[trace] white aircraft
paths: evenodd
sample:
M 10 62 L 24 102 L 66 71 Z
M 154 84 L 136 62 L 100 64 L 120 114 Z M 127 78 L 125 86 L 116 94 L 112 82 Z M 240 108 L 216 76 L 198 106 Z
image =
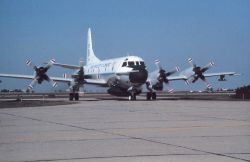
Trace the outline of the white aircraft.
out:
M 116 58 L 105 60 L 101 60 L 96 57 L 93 50 L 92 43 L 91 31 L 92 30 L 88 29 L 87 52 L 86 64 L 84 67 L 82 59 L 80 61 L 80 65 L 71 65 L 67 64 L 55 63 L 55 60 L 50 60 L 45 67 L 41 67 L 37 68 L 36 66 L 32 65 L 30 61 L 27 62 L 28 65 L 33 67 L 36 72 L 36 76 L 29 75 L 7 74 L 0 74 L 0 77 L 18 78 L 25 79 L 31 79 L 33 80 L 28 87 L 29 91 L 33 88 L 36 83 L 42 83 L 43 80 L 48 80 L 54 87 L 58 84 L 55 82 L 63 82 L 68 84 L 70 92 L 69 97 L 70 100 L 79 100 L 79 89 L 85 85 L 83 84 L 91 84 L 100 86 L 104 87 L 108 87 L 107 92 L 112 95 L 121 96 L 129 96 L 129 100 L 136 100 L 136 96 L 142 92 L 142 86 L 146 83 L 147 91 L 147 100 L 156 100 L 156 91 L 163 91 L 163 83 L 167 84 L 173 80 L 183 80 L 188 81 L 193 78 L 192 82 L 194 82 L 199 78 L 205 81 L 205 76 L 220 76 L 222 81 L 226 75 L 234 75 L 234 72 L 224 73 L 216 73 L 208 75 L 203 74 L 209 67 L 202 68 L 198 67 L 193 63 L 193 67 L 184 71 L 177 76 L 170 76 L 180 70 L 179 69 L 178 66 L 175 70 L 168 72 L 162 68 L 159 61 L 155 61 L 158 68 L 159 69 L 148 74 L 145 64 L 142 58 L 135 56 L 131 56 Z M 51 66 L 51 65 L 58 66 L 65 68 L 71 69 L 76 71 L 69 78 L 64 75 L 64 77 L 48 77 L 46 73 Z M 173 89 L 169 89 L 170 93 Z
M 137 56 L 131 56 L 116 58 L 105 60 L 101 60 L 97 58 L 93 51 L 92 44 L 91 29 L 88 29 L 87 52 L 86 65 L 81 64 L 80 66 L 57 63 L 52 64 L 55 66 L 59 66 L 65 68 L 76 70 L 75 74 L 72 75 L 71 78 L 66 78 L 56 81 L 61 81 L 65 82 L 65 81 L 69 83 L 70 96 L 70 100 L 74 100 L 72 99 L 78 100 L 79 96 L 79 88 L 85 84 L 89 84 L 98 85 L 104 87 L 108 87 L 108 93 L 112 95 L 121 96 L 129 96 L 129 100 L 136 100 L 136 96 L 142 92 L 142 86 L 146 81 L 148 77 L 148 73 L 143 59 Z

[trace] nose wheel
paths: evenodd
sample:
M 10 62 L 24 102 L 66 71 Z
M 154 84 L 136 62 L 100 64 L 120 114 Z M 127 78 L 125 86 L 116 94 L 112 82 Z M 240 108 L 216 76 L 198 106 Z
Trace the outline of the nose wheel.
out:
M 135 93 L 131 93 L 129 96 L 129 101 L 135 101 L 136 99 L 136 94 Z
M 136 95 L 139 94 L 135 87 L 131 87 L 128 89 L 129 95 L 129 101 L 135 101 L 136 99 Z

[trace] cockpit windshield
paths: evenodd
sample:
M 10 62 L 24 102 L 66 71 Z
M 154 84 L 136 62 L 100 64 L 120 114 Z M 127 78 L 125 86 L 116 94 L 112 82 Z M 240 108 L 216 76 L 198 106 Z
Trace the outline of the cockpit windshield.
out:
M 126 67 L 127 66 L 127 62 L 123 62 L 122 67 Z
M 127 61 L 129 62 L 124 61 L 122 65 L 122 67 L 127 67 L 140 66 L 145 67 L 145 63 L 142 61 Z

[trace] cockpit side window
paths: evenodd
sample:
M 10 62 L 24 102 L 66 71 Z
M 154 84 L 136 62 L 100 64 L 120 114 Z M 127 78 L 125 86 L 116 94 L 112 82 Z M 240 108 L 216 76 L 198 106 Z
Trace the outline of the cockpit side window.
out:
M 128 62 L 128 66 L 134 66 L 134 62 L 130 61 Z
M 126 67 L 127 66 L 127 62 L 123 62 L 122 67 Z
M 141 66 L 145 66 L 144 62 L 141 61 L 140 64 Z
M 139 65 L 139 61 L 136 61 L 136 65 Z

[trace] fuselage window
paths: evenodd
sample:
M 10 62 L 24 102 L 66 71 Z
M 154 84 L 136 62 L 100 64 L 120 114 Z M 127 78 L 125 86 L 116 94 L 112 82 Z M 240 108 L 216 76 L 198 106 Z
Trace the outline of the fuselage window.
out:
M 128 62 L 128 66 L 134 66 L 134 62 L 130 61 Z
M 123 62 L 122 67 L 123 67 L 127 66 L 127 62 Z

